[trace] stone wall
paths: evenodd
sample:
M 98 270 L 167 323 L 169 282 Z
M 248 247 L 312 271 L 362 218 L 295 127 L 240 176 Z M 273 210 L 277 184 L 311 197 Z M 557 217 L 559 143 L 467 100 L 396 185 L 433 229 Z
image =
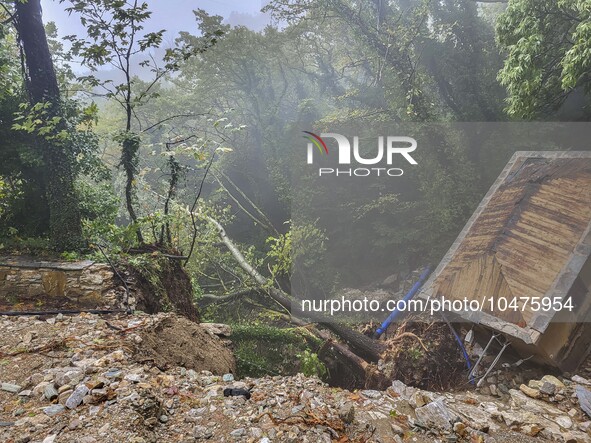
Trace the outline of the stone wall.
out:
M 122 284 L 109 265 L 90 261 L 67 262 L 55 261 L 42 261 L 28 257 L 16 256 L 0 257 L 0 311 L 58 309 L 125 309 L 125 289 Z

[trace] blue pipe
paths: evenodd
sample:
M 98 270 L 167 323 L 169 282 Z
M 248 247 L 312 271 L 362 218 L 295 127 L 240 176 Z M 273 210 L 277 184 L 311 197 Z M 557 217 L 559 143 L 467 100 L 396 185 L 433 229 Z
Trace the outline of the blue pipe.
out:
M 471 371 L 472 365 L 469 356 L 465 347 L 462 342 L 462 340 L 446 317 L 442 314 L 443 317 L 450 329 L 455 338 L 455 339 L 461 350 L 467 366 L 469 372 Z M 475 379 L 473 375 L 470 378 L 470 383 L 473 384 L 475 383 Z
M 403 299 L 406 303 L 413 298 L 429 275 L 431 270 L 430 266 L 427 266 L 420 276 L 417 282 L 415 283 L 404 297 Z M 374 334 L 374 338 L 377 339 L 386 331 L 390 324 L 398 318 L 401 313 L 395 308 L 388 317 L 376 331 Z

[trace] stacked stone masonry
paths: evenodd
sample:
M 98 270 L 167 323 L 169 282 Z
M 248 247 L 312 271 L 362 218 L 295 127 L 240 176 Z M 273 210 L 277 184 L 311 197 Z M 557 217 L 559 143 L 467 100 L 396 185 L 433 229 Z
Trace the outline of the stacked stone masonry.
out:
M 122 284 L 109 265 L 90 261 L 67 262 L 34 260 L 26 257 L 0 257 L 0 310 L 18 310 L 35 308 L 72 309 L 80 308 L 89 309 L 125 309 L 125 289 Z

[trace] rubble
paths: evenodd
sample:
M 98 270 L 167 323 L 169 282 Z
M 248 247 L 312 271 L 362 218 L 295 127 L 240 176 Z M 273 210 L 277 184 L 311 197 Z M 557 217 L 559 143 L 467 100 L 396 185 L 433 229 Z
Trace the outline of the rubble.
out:
M 8 443 L 24 442 L 95 443 L 107 441 L 144 443 L 233 442 L 255 443 L 286 442 L 415 443 L 434 442 L 533 442 L 538 441 L 591 442 L 591 422 L 584 411 L 589 407 L 589 382 L 580 375 L 565 379 L 541 375 L 529 378 L 522 374 L 499 370 L 489 376 L 487 387 L 498 386 L 498 394 L 494 396 L 468 385 L 455 392 L 434 392 L 409 386 L 396 379 L 386 391 L 373 390 L 349 391 L 328 386 L 316 378 L 299 375 L 287 377 L 277 376 L 258 379 L 230 377 L 220 361 L 213 362 L 212 370 L 163 364 L 155 359 L 146 359 L 147 353 L 134 351 L 146 332 L 153 339 L 154 326 L 166 318 L 168 327 L 176 317 L 170 314 L 101 317 L 84 315 L 61 318 L 52 324 L 43 319 L 27 317 L 13 318 L 0 317 L 0 335 L 5 339 L 0 346 L 0 382 L 20 388 L 0 391 L 0 441 Z M 23 338 L 34 329 L 38 334 L 27 344 Z M 526 394 L 529 390 L 537 391 L 536 399 Z M 243 394 L 225 396 L 228 391 Z

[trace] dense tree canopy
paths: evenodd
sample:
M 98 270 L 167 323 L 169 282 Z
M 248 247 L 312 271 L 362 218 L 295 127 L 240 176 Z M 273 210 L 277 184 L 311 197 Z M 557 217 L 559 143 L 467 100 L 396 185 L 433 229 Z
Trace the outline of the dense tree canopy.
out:
M 165 47 L 165 31 L 143 32 L 144 24 L 151 20 L 150 5 L 140 2 L 71 0 L 59 3 L 87 28 L 87 34 L 68 36 L 66 44 L 49 39 L 60 89 L 60 122 L 47 130 L 53 116 L 31 106 L 21 65 L 21 52 L 13 19 L 14 3 L 4 3 L 0 41 L 0 130 L 3 161 L 0 168 L 0 224 L 3 238 L 19 239 L 50 236 L 51 192 L 46 178 L 51 159 L 38 147 L 39 131 L 57 131 L 70 165 L 87 242 L 108 242 L 118 251 L 153 243 L 185 258 L 198 287 L 226 292 L 248 286 L 247 278 L 215 244 L 215 231 L 202 217 L 216 216 L 242 246 L 248 259 L 270 271 L 278 284 L 288 287 L 290 249 L 296 241 L 317 252 L 336 247 L 338 262 L 324 263 L 318 279 L 333 275 L 335 288 L 362 279 L 364 284 L 393 271 L 403 273 L 441 257 L 510 153 L 483 143 L 455 143 L 451 135 L 419 153 L 421 167 L 409 173 L 395 191 L 377 186 L 369 201 L 365 189 L 339 190 L 330 198 L 315 190 L 296 199 L 293 187 L 294 153 L 301 151 L 301 130 L 356 132 L 370 139 L 372 125 L 442 122 L 493 122 L 536 119 L 585 120 L 587 115 L 589 56 L 589 6 L 585 0 L 510 0 L 508 4 L 454 0 L 427 1 L 275 0 L 266 7 L 275 21 L 260 32 L 224 23 L 222 18 L 197 9 L 195 29 L 178 35 L 172 48 Z M 355 264 L 354 252 L 367 243 L 384 265 L 369 276 L 339 276 L 338 268 Z M 67 61 L 78 59 L 89 72 L 75 79 Z M 322 210 L 322 218 L 308 210 L 311 203 Z M 46 28 L 50 37 L 55 36 L 55 25 Z M 341 238 L 336 246 L 329 239 Z
M 498 39 L 507 56 L 499 76 L 501 84 L 508 90 L 507 113 L 518 118 L 534 118 L 539 117 L 550 118 L 569 96 L 578 94 L 586 107 L 588 103 L 589 84 L 589 71 L 591 67 L 591 11 L 588 0 L 515 0 L 510 2 L 508 8 L 500 17 L 497 25 Z M 579 111 L 577 118 L 588 118 L 588 111 Z

